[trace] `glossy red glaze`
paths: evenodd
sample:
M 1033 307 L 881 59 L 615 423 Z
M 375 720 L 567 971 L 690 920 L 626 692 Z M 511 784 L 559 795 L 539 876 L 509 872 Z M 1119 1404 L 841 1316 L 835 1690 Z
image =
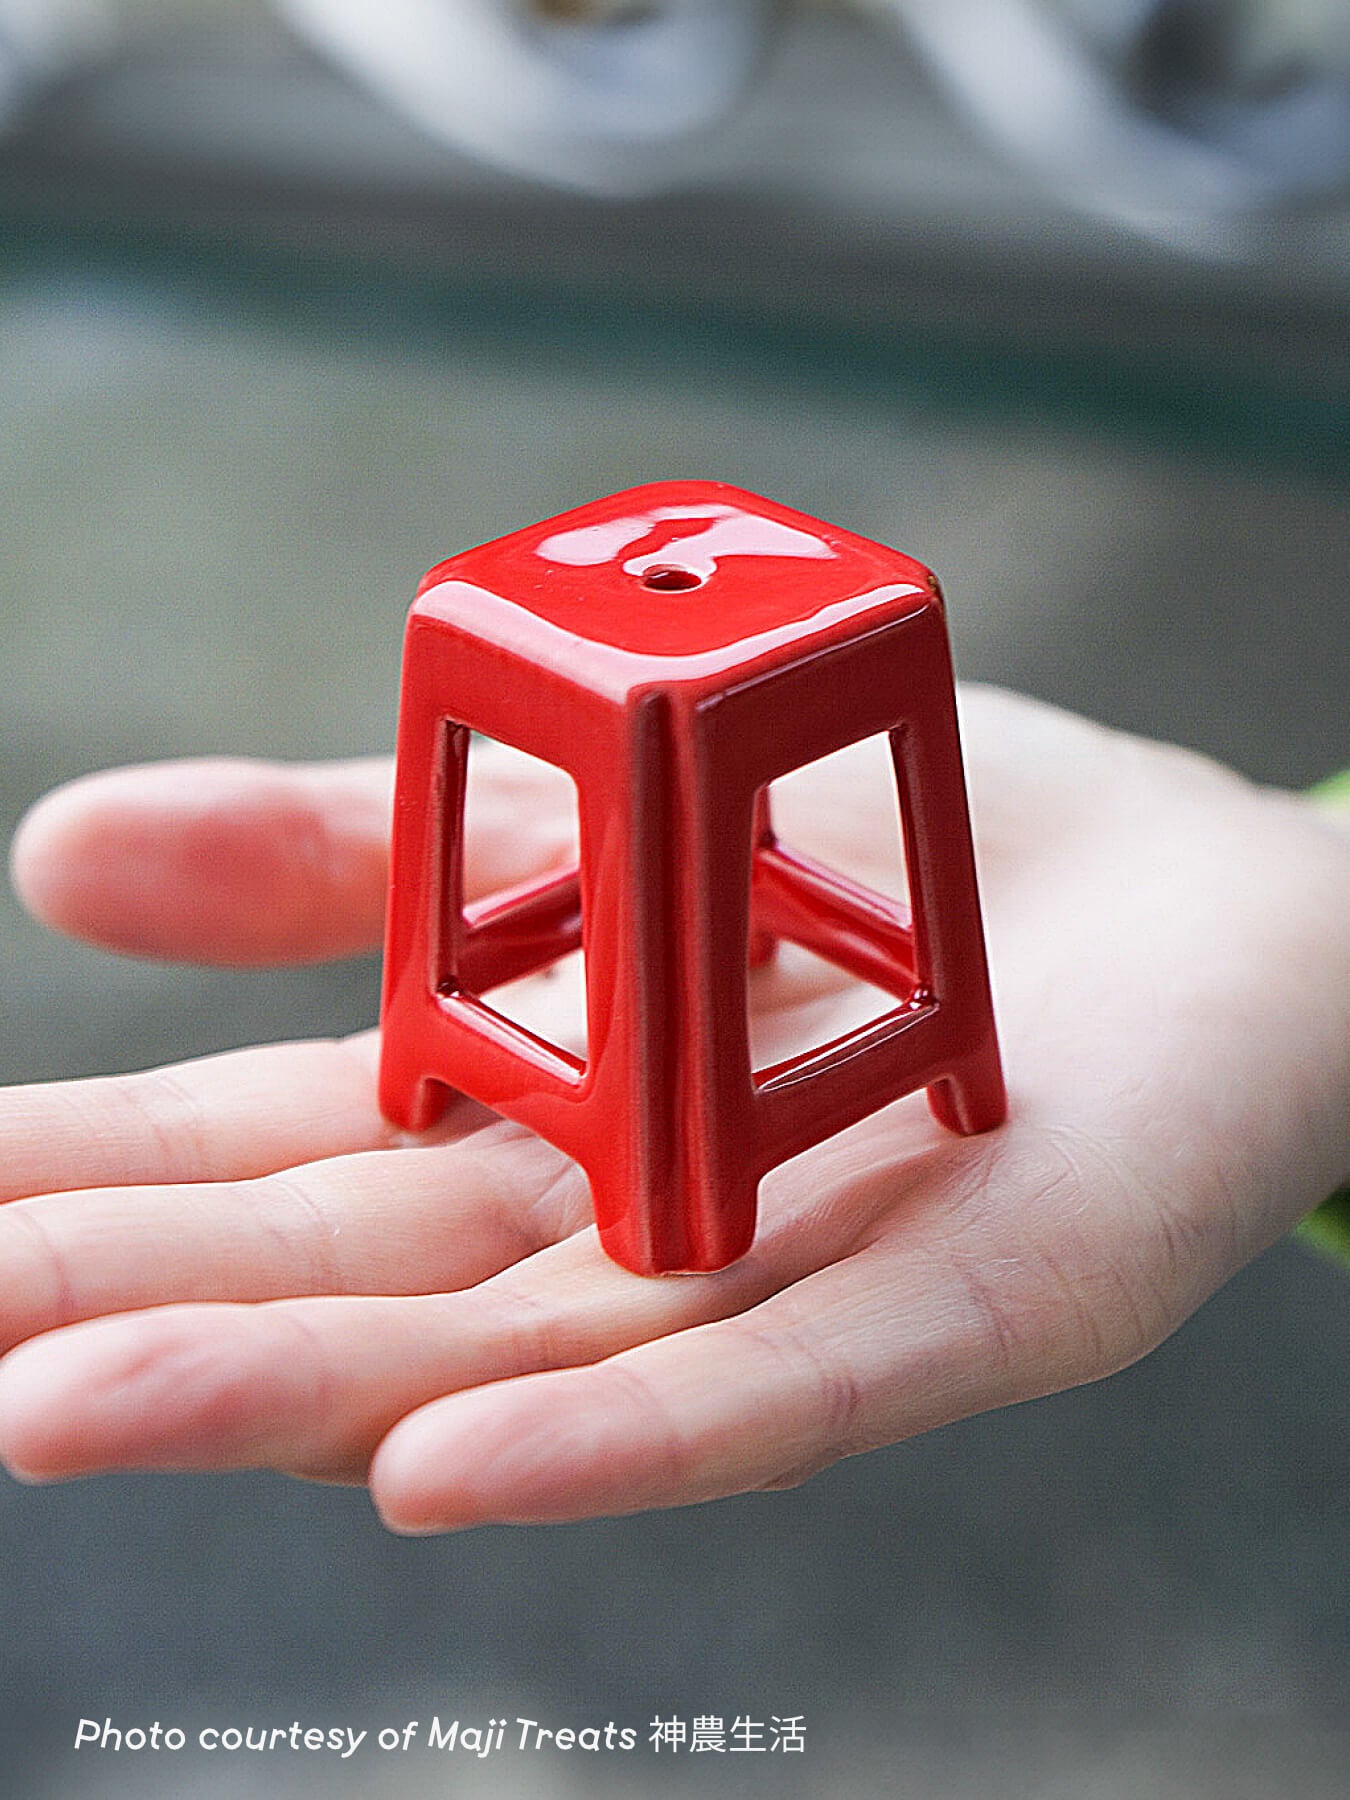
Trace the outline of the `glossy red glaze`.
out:
M 908 557 L 722 484 L 680 482 L 633 489 L 457 556 L 428 574 L 411 610 L 406 641 L 384 991 L 381 1105 L 390 1120 L 416 1131 L 433 1124 L 453 1087 L 541 1133 L 587 1170 L 602 1241 L 612 1257 L 639 1273 L 718 1269 L 743 1254 L 753 1238 L 758 1181 L 767 1170 L 904 1094 L 926 1086 L 934 1116 L 956 1132 L 980 1132 L 1003 1120 L 1005 1097 L 990 999 L 942 603 L 933 575 Z M 901 807 L 912 911 L 793 853 L 774 838 L 765 789 L 772 780 L 852 742 L 889 731 Z M 580 794 L 580 865 L 466 908 L 462 883 L 464 781 L 471 728 L 568 770 Z M 747 966 L 781 937 L 807 947 L 896 998 L 885 1016 L 805 1054 L 752 1073 L 746 1014 Z M 589 1042 L 584 1061 L 505 1018 L 482 995 L 579 947 L 585 948 Z

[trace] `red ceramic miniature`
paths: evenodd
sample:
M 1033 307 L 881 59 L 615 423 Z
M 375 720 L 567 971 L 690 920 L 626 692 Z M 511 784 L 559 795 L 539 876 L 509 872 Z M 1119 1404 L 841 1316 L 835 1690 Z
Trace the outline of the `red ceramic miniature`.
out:
M 633 489 L 467 552 L 435 567 L 422 583 L 408 622 L 400 727 L 383 1011 L 382 1109 L 403 1128 L 428 1128 L 455 1088 L 533 1129 L 574 1157 L 588 1173 L 601 1240 L 611 1256 L 639 1274 L 716 1269 L 744 1254 L 753 1239 L 758 1181 L 767 1170 L 921 1085 L 940 1123 L 965 1134 L 997 1126 L 1006 1104 L 990 998 L 941 596 L 932 574 L 908 557 L 720 483 L 678 482 Z M 766 786 L 784 773 L 880 731 L 890 732 L 910 889 L 910 908 L 865 889 L 775 840 Z M 466 908 L 460 872 L 469 731 L 481 731 L 568 771 L 579 791 L 580 864 Z M 753 1072 L 747 1029 L 747 964 L 781 938 L 801 945 L 895 997 L 880 1019 L 787 1061 Z M 585 954 L 589 1039 L 584 1061 L 504 1017 L 483 996 L 581 946 Z

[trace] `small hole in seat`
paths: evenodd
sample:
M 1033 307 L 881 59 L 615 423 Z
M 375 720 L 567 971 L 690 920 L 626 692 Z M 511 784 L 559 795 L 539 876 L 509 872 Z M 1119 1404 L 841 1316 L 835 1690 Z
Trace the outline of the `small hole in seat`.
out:
M 701 586 L 705 578 L 694 570 L 673 565 L 656 565 L 647 569 L 642 576 L 642 585 L 650 591 L 666 593 L 686 592 Z

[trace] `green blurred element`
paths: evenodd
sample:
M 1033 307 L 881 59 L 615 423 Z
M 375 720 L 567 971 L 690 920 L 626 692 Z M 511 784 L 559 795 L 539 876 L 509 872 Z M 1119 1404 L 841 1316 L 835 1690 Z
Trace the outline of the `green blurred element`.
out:
M 1342 1187 L 1295 1228 L 1298 1240 L 1350 1268 L 1350 1187 Z
M 1309 790 L 1309 798 L 1333 808 L 1350 810 L 1350 767 L 1319 783 Z
M 1295 1234 L 1301 1242 L 1350 1267 L 1350 1185 L 1341 1188 L 1299 1225 Z M 1334 808 L 1350 810 L 1350 767 L 1309 789 L 1309 798 Z

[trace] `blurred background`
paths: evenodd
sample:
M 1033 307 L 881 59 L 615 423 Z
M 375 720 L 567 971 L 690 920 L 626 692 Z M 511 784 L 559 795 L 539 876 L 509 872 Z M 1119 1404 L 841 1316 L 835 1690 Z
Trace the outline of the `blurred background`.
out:
M 916 553 L 944 576 L 961 670 L 1220 757 L 1259 780 L 1301 786 L 1347 762 L 1347 498 L 1350 475 L 1350 15 L 1340 0 L 962 0 L 792 6 L 566 0 L 0 1 L 0 813 L 5 829 L 53 782 L 113 762 L 222 750 L 311 758 L 391 744 L 402 614 L 422 569 L 458 548 L 624 485 L 677 474 L 728 479 Z M 100 1796 L 778 1794 L 1073 1800 L 1341 1800 L 1350 1766 L 1350 1289 L 1336 1272 L 1286 1244 L 1248 1270 L 1145 1364 L 1096 1387 L 964 1424 L 828 1472 L 799 1491 L 644 1518 L 406 1543 L 383 1535 L 362 1495 L 265 1479 L 116 1478 L 40 1492 L 0 1484 L 0 1794 L 7 1800 Z M 54 942 L 0 900 L 0 1076 L 12 1082 L 148 1064 L 251 1040 L 353 1029 L 373 1018 L 379 973 L 369 961 L 275 977 L 137 966 Z M 806 1756 L 355 1760 L 316 1772 L 300 1758 L 75 1756 L 76 1721 L 368 1726 L 441 1716 L 630 1725 L 705 1712 L 806 1718 Z

